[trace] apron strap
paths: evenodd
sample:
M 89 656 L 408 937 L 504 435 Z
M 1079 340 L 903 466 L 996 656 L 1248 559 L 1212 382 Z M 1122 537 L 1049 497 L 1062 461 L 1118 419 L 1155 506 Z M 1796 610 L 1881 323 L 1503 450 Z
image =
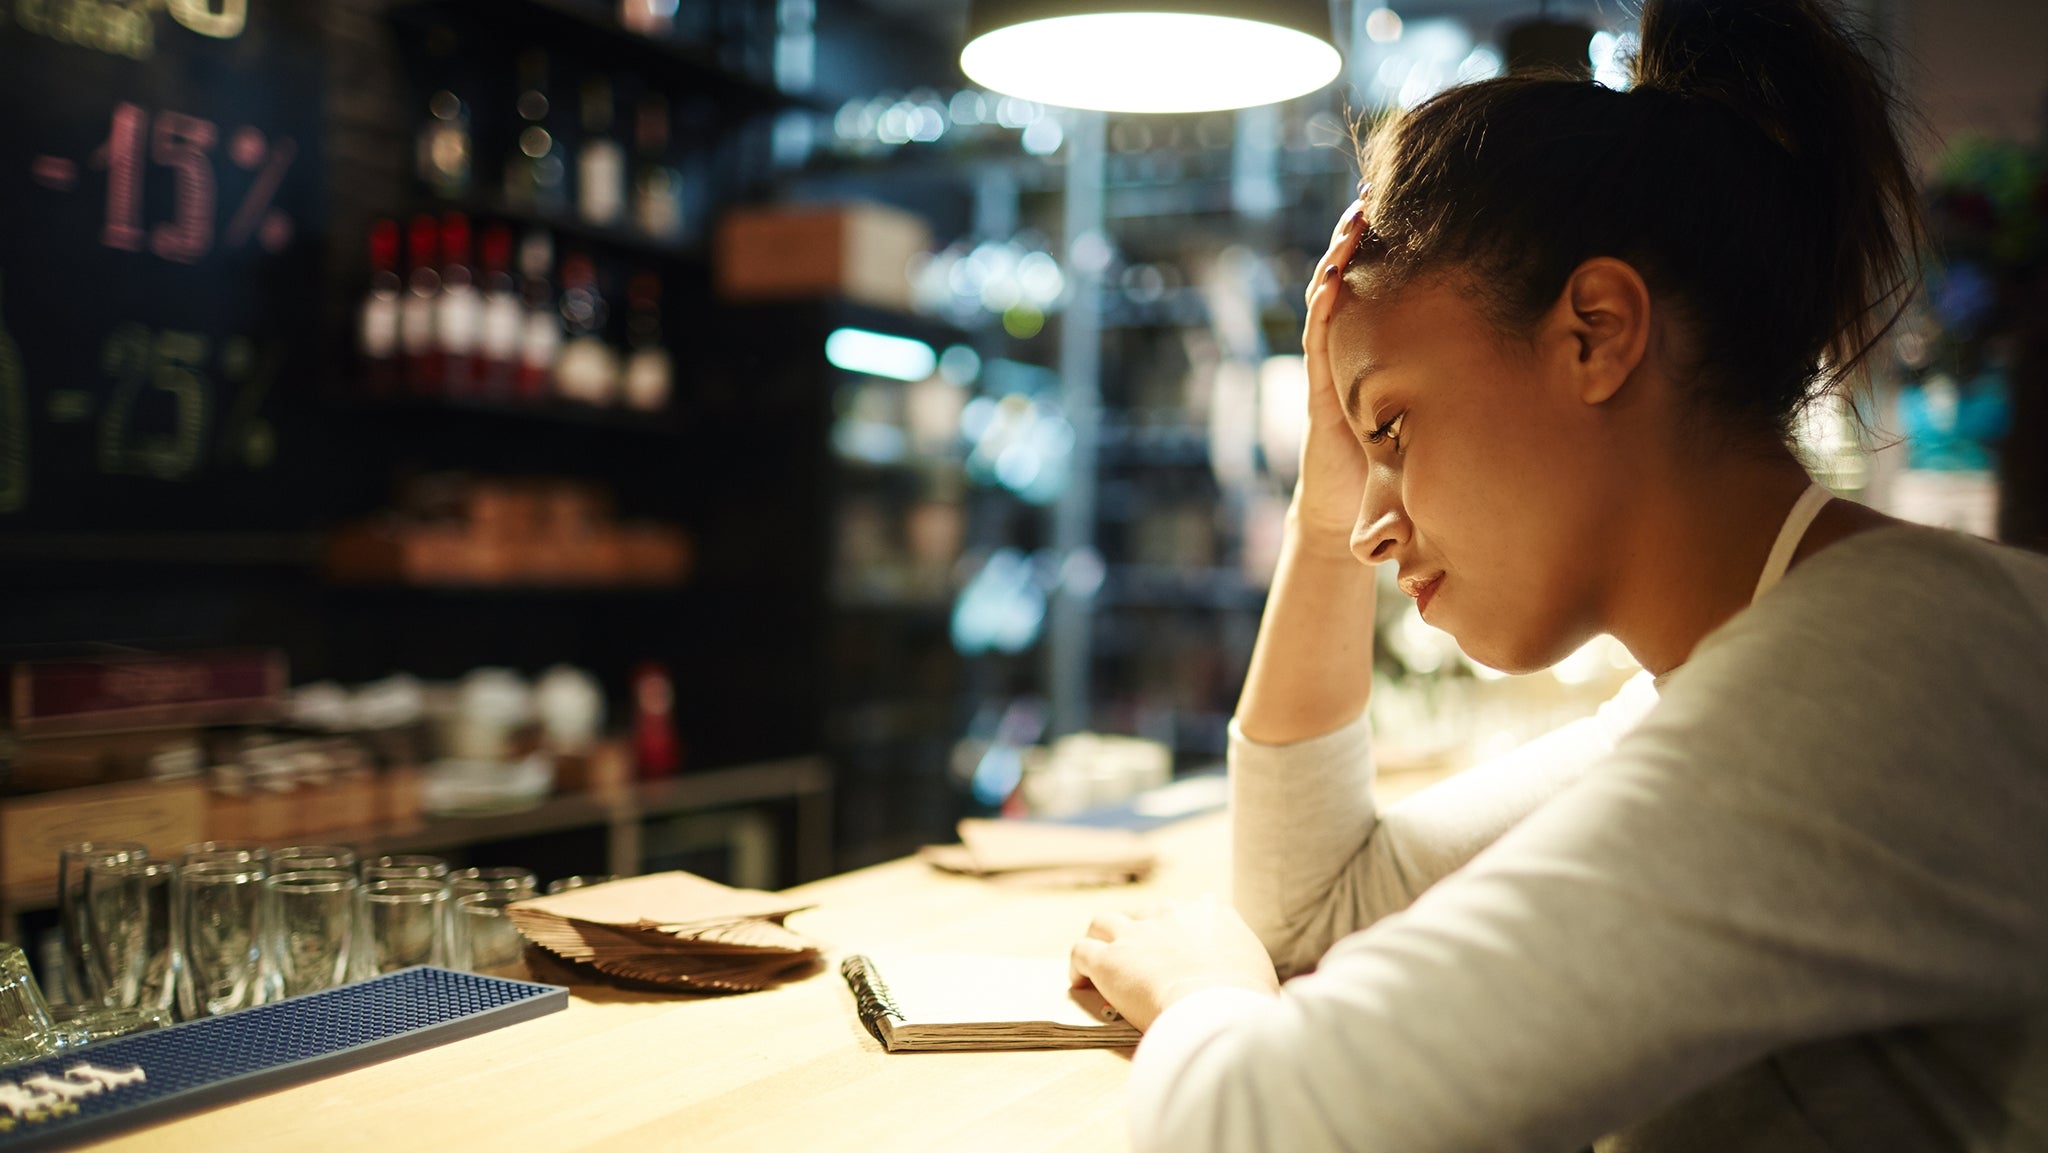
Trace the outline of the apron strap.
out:
M 1751 603 L 1760 598 L 1782 579 L 1789 567 L 1794 553 L 1813 521 L 1834 495 L 1819 483 L 1810 483 L 1791 509 L 1780 531 L 1761 573 Z

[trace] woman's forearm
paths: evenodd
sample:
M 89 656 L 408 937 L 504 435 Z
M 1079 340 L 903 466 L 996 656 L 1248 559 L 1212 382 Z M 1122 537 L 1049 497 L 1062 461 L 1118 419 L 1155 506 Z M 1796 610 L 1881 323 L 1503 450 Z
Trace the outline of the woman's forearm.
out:
M 1290 509 L 1282 550 L 1236 713 L 1244 737 L 1263 744 L 1287 744 L 1326 734 L 1356 719 L 1365 707 L 1371 689 L 1375 571 L 1359 562 L 1348 552 L 1348 543 L 1309 536 Z

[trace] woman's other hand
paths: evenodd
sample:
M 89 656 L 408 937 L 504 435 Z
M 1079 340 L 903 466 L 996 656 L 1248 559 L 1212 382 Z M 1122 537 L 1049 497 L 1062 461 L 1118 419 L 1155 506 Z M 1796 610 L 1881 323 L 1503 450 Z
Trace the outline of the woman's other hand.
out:
M 1307 317 L 1302 341 L 1308 373 L 1308 418 L 1299 476 L 1290 513 L 1307 546 L 1318 553 L 1331 551 L 1348 557 L 1350 536 L 1362 500 L 1367 474 L 1366 457 L 1342 410 L 1330 356 L 1330 326 L 1344 291 L 1343 274 L 1364 230 L 1363 202 L 1353 204 L 1338 227 L 1307 288 Z
M 1264 947 L 1238 914 L 1212 897 L 1204 899 L 1171 902 L 1138 915 L 1108 914 L 1096 918 L 1070 955 L 1070 970 L 1075 986 L 1093 985 L 1112 1006 L 1141 1029 L 1147 1029 L 1168 1006 L 1187 995 L 1209 988 L 1240 988 L 1267 994 L 1276 993 L 1280 984 Z

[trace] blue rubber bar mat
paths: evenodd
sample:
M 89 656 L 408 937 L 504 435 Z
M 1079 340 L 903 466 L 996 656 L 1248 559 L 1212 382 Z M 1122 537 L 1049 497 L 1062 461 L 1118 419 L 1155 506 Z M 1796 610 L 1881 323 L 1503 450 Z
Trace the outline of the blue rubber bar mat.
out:
M 111 1040 L 0 1069 L 0 1151 L 43 1149 L 80 1141 L 474 1035 L 566 1008 L 568 993 L 564 988 L 422 966 L 249 1009 Z

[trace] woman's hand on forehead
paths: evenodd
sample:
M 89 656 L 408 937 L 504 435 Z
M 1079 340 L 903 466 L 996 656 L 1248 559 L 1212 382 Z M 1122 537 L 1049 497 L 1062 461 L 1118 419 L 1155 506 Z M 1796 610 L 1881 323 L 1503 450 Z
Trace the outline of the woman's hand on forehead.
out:
M 1363 203 L 1354 203 L 1339 223 L 1331 244 L 1310 280 L 1303 346 L 1308 379 L 1307 426 L 1293 506 L 1300 526 L 1315 542 L 1316 550 L 1339 556 L 1349 556 L 1349 537 L 1359 509 L 1368 469 L 1363 452 L 1340 408 L 1331 357 L 1330 328 L 1344 289 L 1341 275 L 1365 230 Z
M 1326 282 L 1340 276 L 1355 252 L 1365 209 L 1365 202 L 1361 199 L 1355 201 L 1348 207 L 1331 235 L 1329 247 L 1305 286 L 1305 303 L 1313 307 L 1317 289 Z

